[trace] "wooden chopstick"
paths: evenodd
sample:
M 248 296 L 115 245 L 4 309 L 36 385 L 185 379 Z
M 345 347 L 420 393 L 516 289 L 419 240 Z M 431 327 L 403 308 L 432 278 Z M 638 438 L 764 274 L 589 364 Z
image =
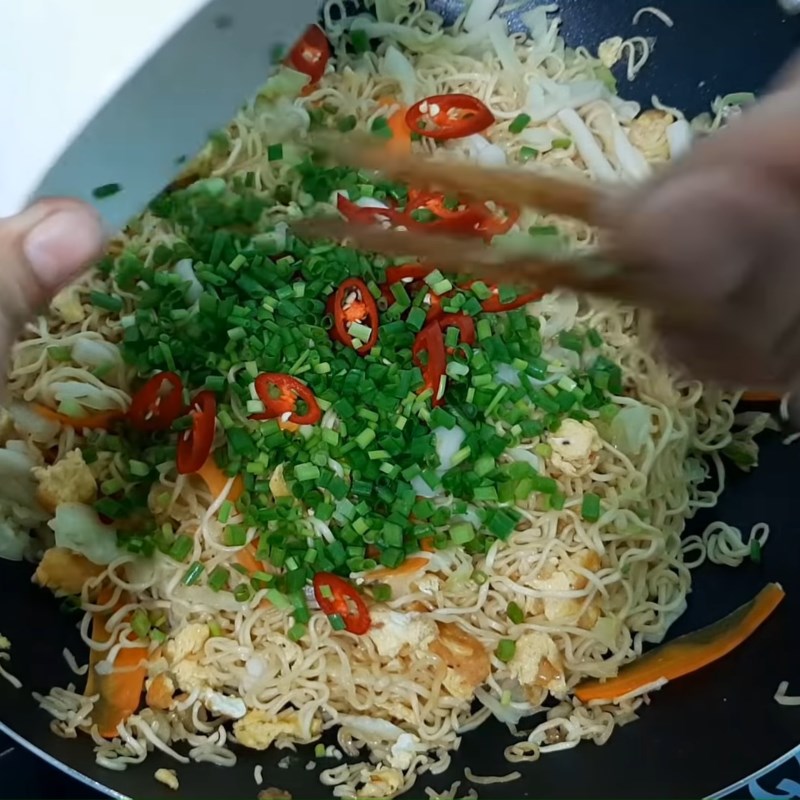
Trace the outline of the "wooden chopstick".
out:
M 496 283 L 532 287 L 547 291 L 561 287 L 624 298 L 629 294 L 625 271 L 600 253 L 596 255 L 581 255 L 574 253 L 563 256 L 551 253 L 533 251 L 518 255 L 487 246 L 474 239 L 430 233 L 386 229 L 373 225 L 354 225 L 343 220 L 328 217 L 308 218 L 291 223 L 291 230 L 302 238 L 334 240 L 363 250 L 428 262 L 445 271 L 477 277 Z
M 464 161 L 452 162 L 437 161 L 417 155 L 400 155 L 390 153 L 375 144 L 374 137 L 351 135 L 346 136 L 322 135 L 313 137 L 312 143 L 337 161 L 350 166 L 378 171 L 389 177 L 420 189 L 428 189 L 454 193 L 475 200 L 489 200 L 504 206 L 531 207 L 549 213 L 571 217 L 595 225 L 599 222 L 598 211 L 606 193 L 606 189 L 586 183 L 545 175 L 529 170 L 514 170 L 503 168 L 487 168 Z

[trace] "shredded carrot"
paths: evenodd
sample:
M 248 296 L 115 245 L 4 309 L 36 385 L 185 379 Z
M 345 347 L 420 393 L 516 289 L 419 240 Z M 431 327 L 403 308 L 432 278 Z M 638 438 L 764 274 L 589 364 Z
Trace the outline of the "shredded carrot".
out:
M 85 429 L 107 429 L 117 420 L 124 418 L 124 412 L 118 410 L 101 412 L 80 417 L 73 417 L 54 410 L 38 403 L 33 403 L 32 407 L 39 415 L 66 426 Z
M 786 595 L 779 584 L 769 583 L 755 598 L 716 623 L 677 639 L 653 650 L 621 669 L 617 676 L 603 683 L 595 680 L 585 682 L 576 687 L 575 694 L 582 702 L 601 700 L 610 702 L 663 680 L 672 680 L 693 672 L 725 656 L 752 635 L 771 614 Z
M 262 562 L 257 559 L 255 555 L 255 546 L 251 543 L 237 552 L 235 557 L 237 562 L 251 573 L 265 570 Z
M 207 459 L 197 474 L 203 479 L 214 497 L 217 498 L 221 496 L 230 477 L 225 475 L 216 463 L 212 454 Z M 234 481 L 227 496 L 228 501 L 235 502 L 241 497 L 244 489 L 244 484 L 241 476 L 237 476 Z
M 778 393 L 766 391 L 745 391 L 741 398 L 742 401 L 755 402 L 780 402 L 782 399 L 782 395 Z
M 434 552 L 435 550 L 433 543 L 433 536 L 428 536 L 420 539 L 419 542 L 421 550 L 425 552 Z
M 92 721 L 97 724 L 100 737 L 113 738 L 116 734 L 117 726 L 137 710 L 141 701 L 146 673 L 144 662 L 148 659 L 148 649 L 145 645 L 120 649 L 114 661 L 114 670 L 109 674 L 99 674 L 95 669 L 98 663 L 106 658 L 108 651 L 91 650 L 85 696 L 100 695 L 92 711 Z M 111 635 L 106 629 L 105 624 L 115 609 L 93 615 L 92 632 L 92 640 L 99 643 L 107 642 Z M 100 594 L 99 602 L 107 601 L 109 589 L 105 588 Z M 118 603 L 118 608 L 128 601 L 123 594 Z
M 405 561 L 399 566 L 395 568 L 390 568 L 380 567 L 366 574 L 365 578 L 369 580 L 384 580 L 407 575 L 417 572 L 425 568 L 429 564 L 429 559 L 419 556 L 413 556 Z
M 391 153 L 395 155 L 404 155 L 411 152 L 411 131 L 406 123 L 405 119 L 407 108 L 402 105 L 387 118 L 388 126 L 392 133 L 392 137 L 386 141 L 386 149 Z M 396 99 L 389 97 L 384 97 L 379 100 L 379 105 L 385 107 L 399 105 Z

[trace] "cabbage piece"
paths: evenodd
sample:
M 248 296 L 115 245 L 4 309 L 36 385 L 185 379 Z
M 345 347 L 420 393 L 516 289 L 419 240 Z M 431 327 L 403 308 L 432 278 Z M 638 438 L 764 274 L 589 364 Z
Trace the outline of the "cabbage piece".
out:
M 94 563 L 100 565 L 107 565 L 123 554 L 117 545 L 116 531 L 113 527 L 103 524 L 93 508 L 79 503 L 63 503 L 57 507 L 54 519 L 48 524 L 55 534 L 55 545 L 81 554 Z
M 614 417 L 609 427 L 610 442 L 618 449 L 630 457 L 638 455 L 651 437 L 651 412 L 649 408 L 640 404 L 623 407 Z
M 308 76 L 282 64 L 267 81 L 257 95 L 259 99 L 270 101 L 282 98 L 296 99 L 310 80 Z

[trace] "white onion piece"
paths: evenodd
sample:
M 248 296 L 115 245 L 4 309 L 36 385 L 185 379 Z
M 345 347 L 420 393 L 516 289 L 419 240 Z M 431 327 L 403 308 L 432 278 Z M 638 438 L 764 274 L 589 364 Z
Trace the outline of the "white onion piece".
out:
M 58 422 L 46 418 L 32 409 L 28 404 L 21 402 L 12 402 L 8 410 L 15 427 L 19 432 L 29 436 L 36 442 L 44 443 L 52 441 L 58 434 L 61 426 Z
M 109 364 L 113 365 L 120 364 L 122 359 L 117 346 L 105 341 L 100 341 L 96 339 L 79 338 L 72 347 L 71 355 L 73 360 L 80 365 L 90 368 L 104 367 Z
M 334 536 L 329 526 L 322 520 L 316 517 L 309 516 L 308 521 L 317 536 L 323 539 L 330 544 L 334 542 Z
M 30 542 L 30 538 L 26 532 L 16 528 L 4 520 L 0 520 L 0 558 L 13 561 L 21 561 L 24 556 Z
M 416 102 L 417 92 L 417 84 L 416 73 L 411 63 L 395 46 L 390 44 L 384 56 L 383 67 L 383 74 L 397 81 L 401 90 L 400 94 L 404 105 L 411 105 Z
M 472 0 L 462 23 L 463 29 L 469 32 L 473 31 L 489 21 L 497 8 L 500 0 Z
M 523 68 L 515 49 L 513 40 L 508 35 L 506 22 L 498 17 L 484 24 L 483 28 L 488 35 L 489 40 L 502 66 L 503 70 L 520 75 Z M 473 0 L 474 4 L 480 0 Z
M 641 152 L 636 149 L 630 142 L 626 133 L 613 116 L 611 120 L 613 145 L 620 165 L 624 173 L 634 181 L 644 181 L 651 173 L 651 168 Z
M 667 140 L 670 152 L 671 159 L 676 159 L 687 153 L 692 144 L 693 134 L 690 124 L 684 119 L 679 119 L 669 125 L 666 130 Z
M 512 365 L 505 363 L 500 363 L 496 366 L 495 376 L 498 382 L 515 387 L 519 386 L 521 382 L 520 381 L 519 372 Z
M 529 703 L 524 703 L 510 704 L 505 706 L 482 687 L 477 687 L 475 691 L 476 698 L 487 708 L 488 708 L 497 719 L 507 725 L 513 724 L 515 725 L 524 717 L 532 713 L 533 710 Z
M 592 177 L 596 180 L 613 181 L 617 180 L 617 173 L 607 159 L 592 133 L 578 114 L 571 108 L 566 108 L 558 112 L 558 118 L 567 130 L 575 144 L 577 149 L 590 172 Z
M 197 278 L 193 268 L 193 264 L 191 259 L 186 258 L 177 262 L 174 267 L 174 271 L 180 278 L 188 283 L 185 295 L 187 300 L 191 303 L 196 302 L 203 293 L 203 286 Z
M 564 110 L 580 108 L 598 100 L 610 96 L 607 88 L 598 80 L 590 80 L 578 81 L 568 84 L 562 84 L 547 78 L 542 78 L 530 85 L 526 102 L 526 110 L 534 123 L 544 122 Z
M 441 473 L 447 471 L 453 466 L 452 459 L 461 447 L 466 436 L 465 431 L 456 425 L 451 429 L 440 427 L 435 428 L 433 431 L 435 438 L 435 447 L 440 463 L 440 465 L 437 471 Z
M 419 475 L 412 478 L 410 482 L 418 497 L 429 498 L 433 498 L 439 496 L 440 492 L 437 490 L 431 489 L 421 476 Z
M 403 729 L 387 720 L 357 715 L 340 714 L 335 720 L 339 725 L 366 742 L 371 744 L 383 742 L 396 742 L 400 736 L 404 734 Z
M 464 143 L 468 146 L 472 158 L 480 165 L 486 167 L 499 167 L 506 166 L 507 162 L 507 158 L 504 150 L 498 146 L 493 144 L 480 134 L 473 134 L 463 139 Z
M 540 471 L 542 466 L 540 458 L 534 453 L 522 447 L 515 447 L 506 451 L 506 455 L 515 461 L 527 463 L 533 467 L 538 471 Z

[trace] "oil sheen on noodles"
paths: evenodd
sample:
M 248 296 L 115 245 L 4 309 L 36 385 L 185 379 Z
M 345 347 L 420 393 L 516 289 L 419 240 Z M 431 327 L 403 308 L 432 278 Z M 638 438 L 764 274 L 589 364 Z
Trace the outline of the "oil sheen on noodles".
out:
M 362 759 L 355 765 L 321 760 L 320 779 L 340 796 L 393 796 L 409 789 L 420 774 L 444 772 L 462 735 L 494 715 L 520 736 L 505 754 L 515 764 L 589 740 L 604 744 L 617 726 L 634 721 L 642 696 L 613 705 L 583 706 L 570 692 L 580 680 L 614 675 L 619 667 L 640 655 L 646 642 L 659 642 L 685 607 L 692 580 L 688 563 L 741 561 L 748 549 L 737 530 L 722 525 L 683 544 L 681 535 L 688 517 L 715 504 L 725 479 L 720 451 L 731 443 L 736 397 L 682 378 L 657 357 L 647 315 L 613 303 L 556 292 L 529 307 L 540 318 L 547 356 L 567 373 L 581 357 L 558 344 L 558 334 L 579 325 L 599 332 L 604 353 L 621 366 L 628 391 L 616 397 L 615 420 L 590 436 L 582 456 L 563 455 L 560 470 L 547 461 L 564 442 L 527 441 L 511 456 L 550 471 L 567 500 L 563 509 L 542 510 L 534 501 L 520 503 L 523 520 L 509 540 L 474 558 L 457 549 L 428 554 L 423 571 L 395 584 L 393 599 L 374 613 L 386 624 L 418 629 L 425 646 L 384 656 L 374 638 L 334 632 L 323 613 L 313 612 L 305 637 L 292 642 L 286 612 L 181 584 L 186 567 L 158 551 L 149 560 L 122 553 L 82 586 L 83 639 L 100 654 L 99 675 L 122 648 L 139 646 L 129 620 L 137 608 L 166 618 L 164 646 L 151 646 L 147 667 L 150 682 L 182 665 L 181 691 L 168 712 L 152 704 L 119 725 L 114 740 L 102 739 L 92 721 L 93 698 L 59 688 L 40 700 L 61 736 L 89 733 L 100 764 L 116 771 L 141 762 L 156 748 L 176 760 L 233 765 L 231 713 L 214 712 L 219 703 L 244 701 L 248 711 L 263 712 L 265 738 L 280 746 L 315 742 L 324 730 L 338 727 L 341 750 Z M 660 109 L 645 111 L 615 95 L 608 66 L 630 57 L 629 70 L 639 70 L 649 51 L 646 39 L 600 47 L 603 57 L 564 46 L 556 7 L 540 7 L 524 15 L 533 38 L 507 37 L 504 20 L 494 17 L 449 29 L 418 0 L 374 0 L 374 18 L 346 19 L 342 0 L 328 0 L 324 8 L 336 65 L 309 94 L 274 87 L 239 114 L 230 126 L 222 153 L 211 145 L 198 162 L 213 180 L 249 175 L 255 190 L 274 197 L 277 187 L 288 187 L 271 212 L 273 222 L 302 215 L 309 198 L 301 196 L 291 157 L 314 109 L 323 104 L 339 117 L 353 116 L 362 131 L 395 107 L 435 94 L 467 93 L 483 100 L 498 121 L 488 132 L 452 142 L 444 155 L 630 182 L 643 179 L 689 141 L 689 124 Z M 96 271 L 79 286 L 66 290 L 14 350 L 10 384 L 14 400 L 53 405 L 68 383 L 82 386 L 80 399 L 99 410 L 126 410 L 134 374 L 116 351 L 138 299 L 138 289 L 120 290 Z M 165 462 L 149 502 L 193 540 L 188 559 L 223 565 L 231 559 L 222 524 L 216 514 L 223 501 Z M 73 429 L 34 419 L 19 409 L 15 422 L 28 440 L 6 444 L 35 467 L 49 449 L 61 460 L 83 440 Z M 478 686 L 424 649 L 444 630 L 455 641 L 473 643 L 490 663 L 489 677 Z M 164 221 L 146 212 L 112 248 L 131 247 L 151 263 L 158 246 L 179 239 Z M 591 247 L 596 233 L 581 223 L 524 213 L 518 228 L 556 226 L 575 248 Z M 97 478 L 125 491 L 127 470 L 119 451 L 100 449 L 91 468 Z M 89 613 L 115 610 L 109 622 L 113 645 L 92 642 Z M 90 293 L 113 289 L 126 305 L 123 313 L 102 313 L 89 302 Z M 344 50 L 352 27 L 381 42 L 376 51 L 358 57 Z M 601 497 L 603 514 L 589 523 L 579 513 L 588 492 Z M 507 663 L 493 655 L 501 639 L 516 640 L 516 656 Z M 103 580 L 118 591 L 100 602 L 92 590 Z M 283 141 L 284 160 L 268 162 L 267 147 Z M 523 110 L 532 120 L 520 134 L 508 129 Z M 19 527 L 41 522 L 15 506 Z M 523 610 L 523 622 L 508 619 L 511 600 Z M 413 145 L 421 151 L 433 150 L 425 140 Z M 130 602 L 117 609 L 123 590 Z M 209 637 L 208 619 L 219 627 Z M 271 236 L 286 235 L 279 223 Z

